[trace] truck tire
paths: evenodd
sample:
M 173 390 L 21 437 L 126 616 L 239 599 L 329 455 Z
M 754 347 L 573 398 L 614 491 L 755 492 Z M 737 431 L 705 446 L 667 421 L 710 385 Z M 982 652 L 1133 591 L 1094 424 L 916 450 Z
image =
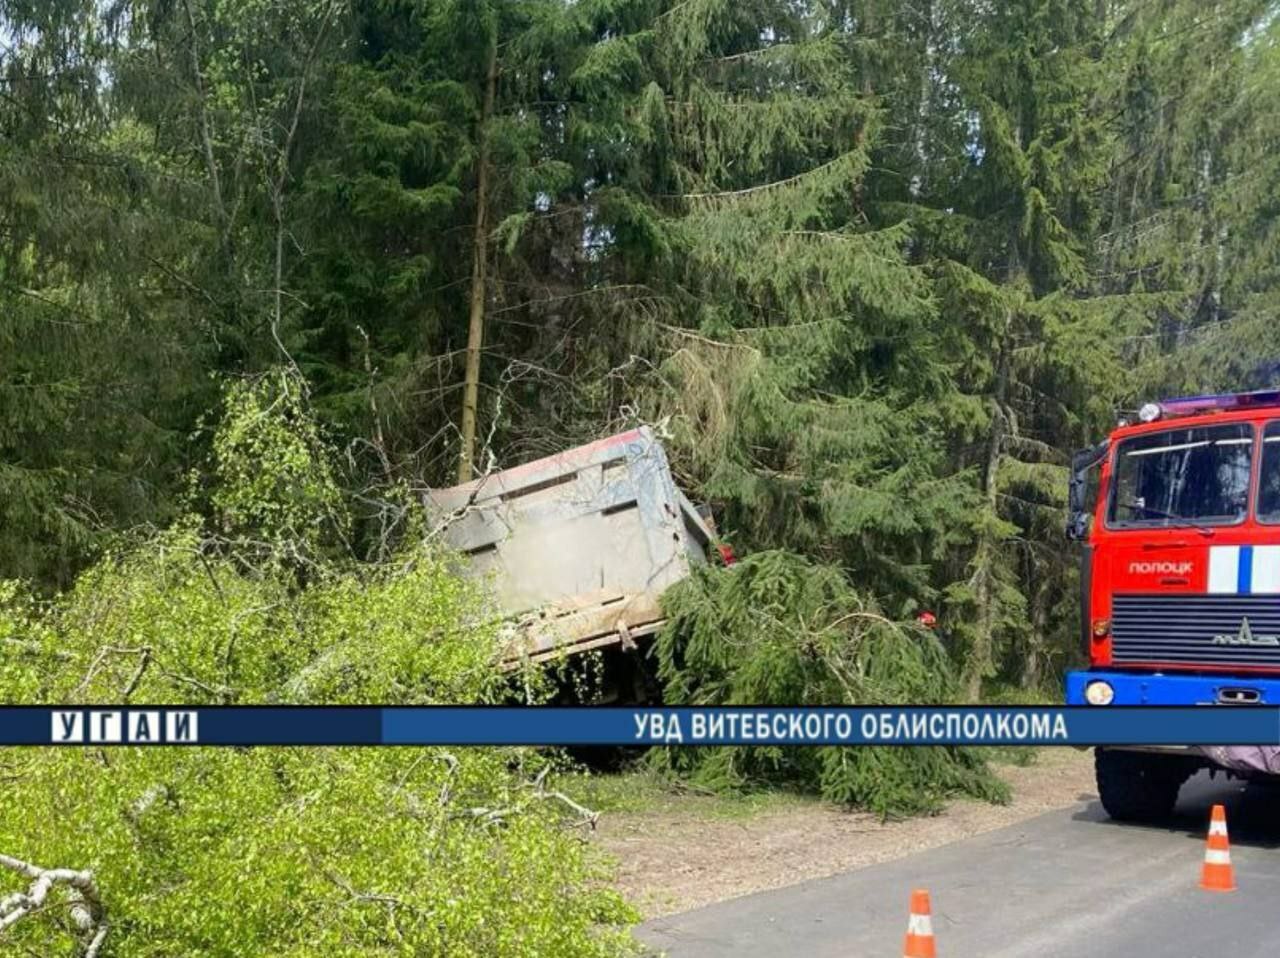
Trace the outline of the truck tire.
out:
M 1158 822 L 1166 820 L 1172 815 L 1181 786 L 1190 776 L 1192 770 L 1182 757 L 1104 749 L 1096 749 L 1095 754 L 1096 781 L 1102 806 L 1113 820 L 1135 822 Z

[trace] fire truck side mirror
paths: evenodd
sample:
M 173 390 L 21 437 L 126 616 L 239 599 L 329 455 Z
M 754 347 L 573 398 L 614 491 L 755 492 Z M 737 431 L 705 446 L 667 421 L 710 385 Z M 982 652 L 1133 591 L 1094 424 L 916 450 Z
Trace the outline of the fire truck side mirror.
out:
M 1099 446 L 1077 452 L 1072 460 L 1068 494 L 1068 520 L 1066 530 L 1067 538 L 1074 541 L 1084 540 L 1088 536 L 1090 515 L 1086 505 L 1086 495 L 1089 471 L 1104 460 L 1110 445 L 1105 442 Z
M 1073 512 L 1069 518 L 1066 530 L 1066 535 L 1069 540 L 1074 541 L 1083 541 L 1088 537 L 1089 527 L 1089 516 L 1083 512 Z

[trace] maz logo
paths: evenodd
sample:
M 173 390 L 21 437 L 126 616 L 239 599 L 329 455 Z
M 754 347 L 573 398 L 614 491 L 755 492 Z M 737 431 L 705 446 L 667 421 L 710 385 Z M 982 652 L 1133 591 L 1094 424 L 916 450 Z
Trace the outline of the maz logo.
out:
M 1215 636 L 1212 640 L 1212 645 L 1221 646 L 1280 647 L 1280 636 L 1270 635 L 1255 635 L 1247 616 L 1242 623 L 1239 633 L 1235 635 L 1224 634 Z
M 1130 564 L 1129 573 L 1135 575 L 1188 575 L 1194 568 L 1194 564 L 1189 561 L 1176 562 L 1172 561 L 1135 561 Z

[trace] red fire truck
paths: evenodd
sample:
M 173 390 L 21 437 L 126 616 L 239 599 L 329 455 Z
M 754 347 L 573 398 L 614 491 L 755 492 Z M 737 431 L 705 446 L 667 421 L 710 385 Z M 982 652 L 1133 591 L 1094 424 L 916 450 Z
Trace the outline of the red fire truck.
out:
M 1067 704 L 1106 707 L 1134 705 L 1280 706 L 1280 390 L 1236 395 L 1192 397 L 1147 404 L 1133 424 L 1123 422 L 1101 446 L 1076 454 L 1071 476 L 1069 536 L 1085 543 L 1082 573 L 1083 640 L 1090 668 L 1067 675 Z M 1246 777 L 1280 776 L 1280 749 L 1241 747 L 1157 749 L 1137 746 L 1096 751 L 1097 782 L 1103 806 L 1114 819 L 1155 820 L 1171 813 L 1181 785 L 1201 767 Z

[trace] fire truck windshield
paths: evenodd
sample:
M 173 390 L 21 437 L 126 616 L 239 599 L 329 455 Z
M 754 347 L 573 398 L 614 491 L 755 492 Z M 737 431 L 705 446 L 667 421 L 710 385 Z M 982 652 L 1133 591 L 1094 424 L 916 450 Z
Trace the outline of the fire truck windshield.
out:
M 1115 528 L 1221 525 L 1243 522 L 1248 512 L 1254 441 L 1253 427 L 1245 423 L 1175 429 L 1139 436 L 1123 441 L 1117 450 L 1107 524 Z M 1280 501 L 1276 511 L 1280 520 Z
M 1280 523 L 1280 421 L 1268 423 L 1264 433 L 1264 443 L 1259 491 L 1258 518 L 1263 523 Z

